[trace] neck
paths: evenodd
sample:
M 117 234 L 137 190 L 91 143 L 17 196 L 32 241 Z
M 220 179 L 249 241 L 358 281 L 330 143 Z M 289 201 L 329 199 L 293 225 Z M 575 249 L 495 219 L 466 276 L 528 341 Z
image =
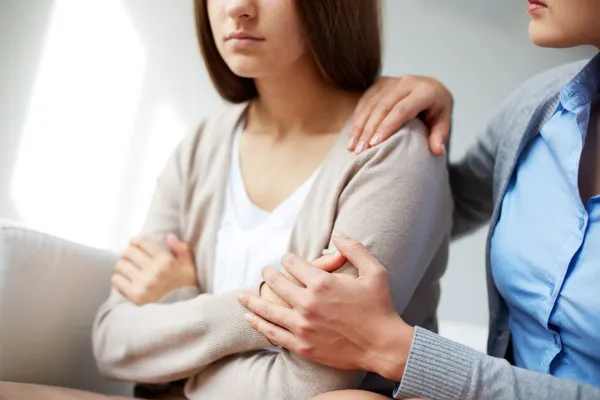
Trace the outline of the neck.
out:
M 292 134 L 336 132 L 341 130 L 351 115 L 358 101 L 360 95 L 343 91 L 326 80 L 314 62 L 306 60 L 301 60 L 291 68 L 279 74 L 267 77 L 255 79 L 259 97 L 251 104 L 249 119 L 249 124 L 263 132 L 280 136 Z

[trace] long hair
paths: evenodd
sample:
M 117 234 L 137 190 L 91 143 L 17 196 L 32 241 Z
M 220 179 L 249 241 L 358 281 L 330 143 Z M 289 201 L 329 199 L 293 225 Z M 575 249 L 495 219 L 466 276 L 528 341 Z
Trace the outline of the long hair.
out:
M 381 21 L 379 0 L 296 0 L 297 10 L 309 50 L 323 74 L 340 89 L 355 92 L 362 92 L 369 88 L 377 78 L 381 69 Z M 259 96 L 253 79 L 241 77 L 233 73 L 219 53 L 211 30 L 207 7 L 207 0 L 194 0 L 197 36 L 205 63 L 214 85 L 222 97 L 229 102 L 238 103 L 250 100 Z

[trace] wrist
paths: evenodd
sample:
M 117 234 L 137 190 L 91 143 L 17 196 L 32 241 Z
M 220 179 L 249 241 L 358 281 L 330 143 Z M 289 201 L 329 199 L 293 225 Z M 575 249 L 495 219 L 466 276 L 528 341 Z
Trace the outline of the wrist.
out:
M 406 323 L 397 315 L 393 315 L 381 324 L 379 324 L 378 335 L 372 349 L 367 356 L 365 364 L 366 370 L 377 373 L 387 379 L 398 382 L 401 381 L 412 344 L 414 335 L 414 328 Z

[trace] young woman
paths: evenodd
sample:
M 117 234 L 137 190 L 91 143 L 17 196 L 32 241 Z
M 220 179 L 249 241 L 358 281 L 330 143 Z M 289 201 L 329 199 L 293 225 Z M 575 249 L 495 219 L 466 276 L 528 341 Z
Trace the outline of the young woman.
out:
M 364 372 L 333 369 L 306 360 L 286 350 L 276 348 L 247 324 L 243 307 L 236 301 L 239 293 L 247 290 L 279 304 L 285 303 L 264 284 L 259 294 L 262 267 L 277 264 L 290 250 L 312 260 L 335 250 L 331 243 L 336 229 L 359 238 L 387 267 L 394 284 L 391 290 L 395 310 L 411 323 L 435 330 L 440 278 L 446 266 L 452 207 L 445 160 L 429 153 L 425 126 L 414 120 L 385 143 L 358 156 L 348 153 L 349 121 L 362 93 L 376 80 L 380 66 L 380 39 L 379 2 L 372 0 L 339 1 L 197 0 L 195 6 L 199 39 L 205 62 L 218 92 L 233 105 L 202 123 L 199 129 L 181 142 L 160 176 L 147 219 L 139 238 L 134 239 L 116 266 L 113 293 L 98 313 L 93 335 L 94 350 L 101 371 L 109 377 L 141 384 L 137 394 L 143 397 L 178 396 L 191 399 L 304 399 L 332 390 L 359 387 L 389 393 L 394 383 Z M 356 274 L 354 268 L 342 267 L 340 274 Z
M 295 308 L 291 310 L 263 303 L 259 298 L 245 298 L 243 302 L 258 314 L 282 327 L 277 327 L 255 318 L 251 321 L 259 331 L 266 332 L 271 340 L 319 362 L 340 368 L 365 368 L 400 382 L 395 394 L 397 398 L 466 399 L 600 399 L 600 301 L 597 292 L 600 269 L 600 54 L 593 59 L 550 70 L 531 80 L 511 96 L 463 161 L 451 167 L 450 175 L 455 203 L 454 234 L 465 234 L 490 221 L 487 267 L 490 309 L 489 356 L 440 337 L 419 327 L 415 329 L 390 312 L 383 267 L 356 240 L 336 239 L 337 248 L 361 271 L 361 279 L 349 280 L 329 275 L 294 257 L 286 267 L 304 286 L 288 290 L 283 276 L 270 269 L 264 272 L 268 284 Z M 547 47 L 600 46 L 599 0 L 548 0 L 529 2 L 527 9 L 531 15 L 530 36 L 535 44 Z M 395 104 L 403 93 L 394 89 L 395 81 L 388 81 L 368 96 L 376 103 Z M 447 95 L 435 96 L 436 86 L 431 86 L 427 102 L 445 116 L 452 108 Z M 373 399 L 375 395 L 355 392 L 325 394 L 321 399 Z M 400 102 L 402 108 L 420 111 L 413 98 Z M 313 307 L 318 304 L 320 313 L 302 314 L 302 307 Z M 371 114 L 377 121 L 366 124 L 377 128 L 385 113 Z M 372 132 L 367 132 L 355 142 L 370 143 Z M 380 324 L 362 324 L 367 317 Z M 298 302 L 299 298 L 311 298 L 311 302 Z

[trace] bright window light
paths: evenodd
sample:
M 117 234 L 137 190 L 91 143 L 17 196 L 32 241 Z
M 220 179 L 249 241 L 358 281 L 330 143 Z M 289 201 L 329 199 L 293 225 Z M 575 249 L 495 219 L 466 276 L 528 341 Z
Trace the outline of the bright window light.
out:
M 131 139 L 134 129 L 146 61 L 143 46 L 121 1 L 117 0 L 55 0 L 51 23 L 27 116 L 11 189 L 14 202 L 23 222 L 31 227 L 86 244 L 106 248 L 114 246 L 113 234 L 123 182 L 121 178 L 126 168 Z

